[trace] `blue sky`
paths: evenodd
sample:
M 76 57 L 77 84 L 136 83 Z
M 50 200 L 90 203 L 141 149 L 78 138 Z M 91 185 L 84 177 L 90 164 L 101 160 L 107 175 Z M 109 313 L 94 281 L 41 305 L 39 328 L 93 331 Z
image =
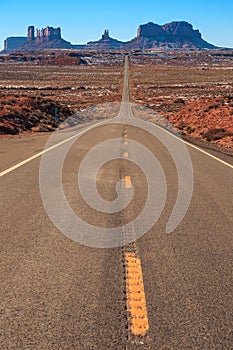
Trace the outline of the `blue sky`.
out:
M 135 37 L 138 25 L 151 21 L 159 24 L 163 24 L 173 21 L 184 20 L 193 24 L 194 28 L 200 30 L 204 39 L 216 45 L 228 47 L 233 47 L 233 0 L 222 1 L 208 0 L 185 1 L 181 0 L 174 1 L 170 0 L 159 1 L 153 0 L 142 0 L 138 1 L 126 0 L 118 0 L 114 2 L 103 0 L 96 1 L 90 0 L 62 0 L 33 0 L 0 0 L 0 48 L 3 48 L 3 41 L 6 37 L 13 36 L 25 36 L 26 34 L 28 25 L 35 25 L 36 28 L 42 28 L 48 26 L 62 27 L 62 37 L 67 40 L 75 44 L 87 43 L 87 41 L 99 39 L 102 33 L 105 28 L 110 30 L 110 36 L 123 41 L 129 40 Z

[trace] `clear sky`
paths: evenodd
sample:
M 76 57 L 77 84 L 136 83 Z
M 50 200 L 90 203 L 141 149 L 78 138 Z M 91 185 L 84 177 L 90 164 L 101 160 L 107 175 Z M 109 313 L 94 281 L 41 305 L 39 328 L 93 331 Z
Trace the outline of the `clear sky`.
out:
M 160 24 L 164 24 L 173 21 L 185 20 L 191 23 L 195 29 L 199 29 L 204 39 L 218 46 L 233 47 L 233 0 L 222 1 L 210 0 L 179 0 L 175 1 L 171 0 L 134 0 L 118 0 L 114 1 L 100 0 L 33 0 L 0 0 L 0 48 L 3 48 L 3 42 L 6 37 L 13 36 L 26 36 L 28 25 L 35 25 L 36 28 L 43 28 L 47 26 L 62 27 L 62 37 L 74 44 L 79 44 L 94 40 L 98 40 L 101 36 L 104 29 L 110 29 L 110 36 L 123 41 L 129 40 L 136 36 L 137 28 L 139 24 L 143 24 L 150 21 Z

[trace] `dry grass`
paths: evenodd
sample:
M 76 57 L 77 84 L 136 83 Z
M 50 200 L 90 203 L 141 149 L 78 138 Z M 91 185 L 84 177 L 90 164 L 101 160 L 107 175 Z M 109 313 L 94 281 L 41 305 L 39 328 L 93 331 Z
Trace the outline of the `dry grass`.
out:
M 42 66 L 15 64 L 5 64 L 0 64 L 0 127 L 3 133 L 7 133 L 10 129 L 6 129 L 4 124 L 11 122 L 10 128 L 15 123 L 17 124 L 12 133 L 17 133 L 26 129 L 30 130 L 39 124 L 41 125 L 41 130 L 47 128 L 46 118 L 47 118 L 51 129 L 52 121 L 54 118 L 54 107 L 58 106 L 63 118 L 73 114 L 76 111 L 82 110 L 88 107 L 113 102 L 119 102 L 121 99 L 121 95 L 123 76 L 123 67 L 99 66 Z M 28 109 L 27 103 L 31 103 L 31 107 Z M 90 120 L 90 115 L 85 119 Z M 82 117 L 79 122 L 83 121 Z
M 177 129 L 184 136 L 206 140 L 227 147 L 233 147 L 232 126 L 233 128 L 233 69 L 230 62 L 223 67 L 211 66 L 207 69 L 202 69 L 195 67 L 166 66 L 168 65 L 158 66 L 152 64 L 144 65 L 135 65 L 131 64 L 130 69 L 131 99 L 136 103 L 153 110 L 167 118 Z

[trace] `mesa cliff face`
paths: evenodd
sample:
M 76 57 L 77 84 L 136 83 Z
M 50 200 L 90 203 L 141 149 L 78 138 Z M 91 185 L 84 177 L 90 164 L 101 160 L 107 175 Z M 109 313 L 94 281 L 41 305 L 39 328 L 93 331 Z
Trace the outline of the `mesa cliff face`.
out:
M 192 39 L 197 38 L 201 39 L 201 35 L 199 31 L 200 30 L 194 30 L 192 25 L 190 23 L 182 21 L 183 22 L 173 22 L 163 25 L 162 27 L 165 32 L 170 35 L 174 35 L 178 37 L 186 38 L 190 38 Z
M 110 37 L 107 29 L 100 40 L 88 42 L 86 45 L 73 45 L 69 42 L 61 38 L 61 27 L 55 28 L 47 26 L 46 28 L 38 29 L 36 31 L 36 36 L 34 26 L 29 26 L 28 29 L 27 37 L 15 38 L 7 38 L 5 41 L 5 51 L 8 52 L 15 50 L 29 50 L 60 49 L 113 50 L 127 50 L 162 49 L 213 49 L 216 47 L 203 40 L 199 30 L 194 30 L 192 25 L 190 23 L 182 21 L 178 21 L 162 25 L 159 25 L 152 22 L 138 26 L 137 37 L 127 42 L 122 42 Z
M 152 40 L 158 38 L 166 37 L 167 36 L 162 27 L 162 26 L 152 23 L 154 22 L 150 22 L 144 25 L 139 25 L 137 32 L 137 37 L 144 37 L 148 38 Z
M 137 37 L 127 43 L 126 47 L 130 49 L 146 49 L 159 48 L 170 49 L 168 48 L 183 49 L 185 48 L 190 49 L 212 49 L 216 47 L 203 40 L 201 34 L 198 30 L 194 30 L 192 25 L 187 22 L 181 21 L 179 22 L 172 22 L 161 26 L 152 22 L 139 26 L 137 33 Z
M 35 33 L 35 26 L 29 26 L 28 28 L 27 37 L 24 37 L 23 40 L 14 41 L 14 45 L 9 45 L 12 41 L 10 37 L 5 40 L 4 50 L 7 51 L 18 50 L 22 51 L 29 50 L 36 50 L 51 49 L 49 48 L 56 49 L 72 49 L 73 45 L 69 42 L 65 41 L 61 36 L 61 27 L 55 28 L 47 26 L 46 28 L 36 29 L 36 36 Z
M 197 30 L 194 30 L 192 25 L 187 22 L 172 22 L 161 26 L 150 21 L 149 23 L 139 26 L 137 32 L 137 37 L 128 42 L 122 42 L 117 40 L 110 37 L 108 31 L 106 31 L 100 40 L 93 42 L 89 42 L 86 46 L 87 49 L 101 50 L 110 49 L 108 50 L 124 49 L 129 50 L 154 49 L 158 48 L 165 49 L 212 49 L 216 47 L 210 44 L 202 39 L 201 33 Z
M 38 29 L 36 29 L 36 37 L 35 34 L 35 27 L 33 26 L 29 26 L 28 29 L 27 41 L 31 43 L 35 41 L 36 43 L 40 43 L 47 42 L 54 40 L 61 40 L 61 27 L 55 28 L 47 26 L 46 28 Z
M 35 30 L 34 26 L 29 26 L 28 29 L 27 43 L 20 49 L 25 50 L 32 50 L 54 48 L 58 48 L 65 49 L 63 48 L 71 49 L 72 47 L 71 43 L 68 42 L 61 38 L 61 27 L 55 28 L 47 26 L 46 28 L 38 29 L 36 29 L 36 36 L 35 34 Z

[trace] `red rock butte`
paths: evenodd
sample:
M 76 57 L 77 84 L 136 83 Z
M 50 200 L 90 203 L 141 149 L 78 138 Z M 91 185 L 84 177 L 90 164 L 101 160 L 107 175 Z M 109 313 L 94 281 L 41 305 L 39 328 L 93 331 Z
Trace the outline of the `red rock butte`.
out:
M 4 42 L 4 51 L 9 52 L 15 50 L 32 50 L 55 49 L 105 50 L 135 50 L 160 49 L 214 49 L 216 47 L 202 39 L 201 33 L 197 30 L 193 29 L 193 27 L 190 23 L 183 21 L 178 21 L 160 25 L 150 22 L 139 26 L 137 32 L 137 36 L 128 42 L 122 42 L 109 36 L 109 31 L 105 30 L 100 40 L 96 41 L 91 41 L 84 45 L 74 45 L 61 38 L 61 27 L 55 28 L 47 26 L 46 28 L 36 29 L 36 36 L 35 33 L 35 26 L 29 26 L 28 28 L 27 37 L 8 37 Z
M 52 40 L 58 39 L 59 41 L 61 38 L 61 27 L 55 28 L 47 26 L 47 27 L 43 29 L 36 29 L 36 38 L 35 35 L 35 27 L 33 26 L 29 26 L 28 29 L 28 33 L 27 40 L 30 41 L 34 41 L 34 39 L 37 43 L 48 42 Z

